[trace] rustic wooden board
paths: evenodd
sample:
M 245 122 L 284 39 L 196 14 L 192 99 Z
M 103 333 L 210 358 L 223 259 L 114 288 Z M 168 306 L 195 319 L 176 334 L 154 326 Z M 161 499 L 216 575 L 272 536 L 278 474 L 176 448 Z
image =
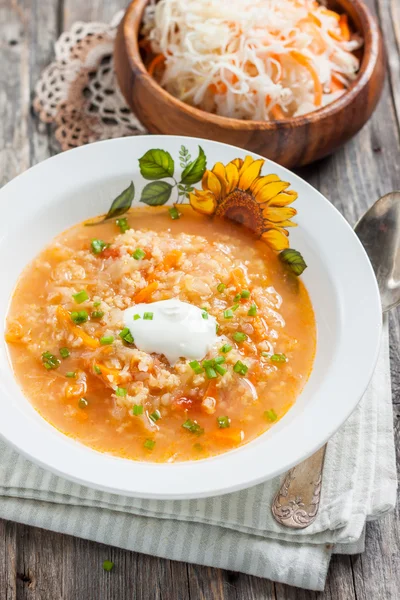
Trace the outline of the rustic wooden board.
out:
M 167 600 L 352 600 L 397 600 L 400 596 L 400 517 L 397 509 L 395 513 L 367 526 L 366 553 L 355 557 L 337 556 L 332 559 L 325 593 L 313 593 L 241 574 L 159 559 L 0 520 L 0 600 Z M 0 181 L 2 185 L 30 165 L 42 160 L 58 150 L 48 127 L 39 123 L 32 114 L 30 106 L 32 89 L 42 68 L 48 64 L 53 54 L 52 46 L 59 33 L 78 20 L 108 21 L 117 10 L 125 7 L 125 0 L 0 0 Z M 368 0 L 367 4 L 377 12 L 384 31 L 388 54 L 389 76 L 382 99 L 372 119 L 357 137 L 332 157 L 303 170 L 299 173 L 330 199 L 352 224 L 377 197 L 400 186 L 400 5 L 398 0 Z M 400 456 L 400 311 L 394 311 L 390 318 L 393 397 L 397 447 Z M 111 574 L 102 571 L 102 561 L 112 559 L 116 565 Z

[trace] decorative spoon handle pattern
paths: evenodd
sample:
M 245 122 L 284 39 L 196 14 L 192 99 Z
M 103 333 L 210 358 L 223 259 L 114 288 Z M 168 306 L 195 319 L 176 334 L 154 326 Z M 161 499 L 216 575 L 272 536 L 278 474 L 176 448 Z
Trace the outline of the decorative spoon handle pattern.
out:
M 280 524 L 292 529 L 302 529 L 307 527 L 314 522 L 318 512 L 320 500 L 322 479 L 322 472 L 326 448 L 326 444 L 310 457 L 290 470 L 287 474 L 279 490 L 272 503 L 272 513 L 276 521 Z

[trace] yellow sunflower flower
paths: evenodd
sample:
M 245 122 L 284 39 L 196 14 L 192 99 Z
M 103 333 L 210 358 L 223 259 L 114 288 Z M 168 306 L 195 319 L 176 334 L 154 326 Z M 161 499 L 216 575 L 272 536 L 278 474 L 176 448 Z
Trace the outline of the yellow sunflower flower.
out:
M 194 190 L 189 197 L 191 206 L 198 212 L 208 215 L 215 215 L 236 221 L 251 229 L 268 244 L 278 252 L 289 247 L 287 227 L 296 226 L 290 219 L 298 212 L 289 206 L 297 197 L 297 192 L 287 189 L 290 184 L 281 180 L 277 175 L 260 176 L 260 172 L 265 161 L 247 156 L 244 161 L 236 158 L 225 166 L 221 163 L 216 163 L 212 170 L 207 170 L 202 179 L 202 190 Z

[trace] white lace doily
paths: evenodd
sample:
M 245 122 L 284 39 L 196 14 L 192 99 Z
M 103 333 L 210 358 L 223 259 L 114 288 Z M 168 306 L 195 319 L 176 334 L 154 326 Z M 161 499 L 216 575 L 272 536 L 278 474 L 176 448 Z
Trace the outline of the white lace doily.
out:
M 98 140 L 145 133 L 145 129 L 129 108 L 119 89 L 115 76 L 112 53 L 117 27 L 124 13 L 120 12 L 115 16 L 110 24 L 93 22 L 89 23 L 76 22 L 69 31 L 63 33 L 55 44 L 55 59 L 43 72 L 35 88 L 34 109 L 42 121 L 56 124 L 55 135 L 63 150 L 68 149 Z

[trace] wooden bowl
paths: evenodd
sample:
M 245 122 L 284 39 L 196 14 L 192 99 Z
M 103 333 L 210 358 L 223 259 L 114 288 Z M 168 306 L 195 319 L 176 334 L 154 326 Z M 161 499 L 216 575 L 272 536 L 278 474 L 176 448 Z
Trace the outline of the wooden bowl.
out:
M 382 90 L 385 72 L 385 61 L 382 36 L 376 21 L 362 0 L 339 0 L 328 2 L 329 6 L 347 14 L 356 30 L 363 36 L 364 42 L 360 71 L 357 78 L 341 97 L 327 106 L 306 115 L 277 121 L 248 121 L 219 116 L 193 107 L 177 99 L 162 88 L 148 72 L 141 58 L 138 41 L 143 12 L 148 0 L 133 0 L 128 7 L 117 33 L 114 55 L 116 72 L 119 85 L 129 105 L 150 133 L 169 134 L 199 137 L 227 143 L 253 151 L 288 167 L 308 164 L 331 153 L 357 133 L 370 117 L 377 103 Z

